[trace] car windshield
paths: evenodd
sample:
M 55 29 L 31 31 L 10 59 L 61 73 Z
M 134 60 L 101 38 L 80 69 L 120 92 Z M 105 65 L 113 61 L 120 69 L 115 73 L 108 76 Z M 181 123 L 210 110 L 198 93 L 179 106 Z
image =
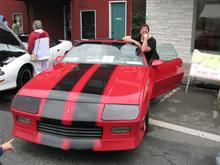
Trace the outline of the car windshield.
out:
M 98 43 L 100 42 L 94 43 L 84 43 L 82 42 L 75 47 L 70 51 L 69 51 L 63 59 L 62 62 L 71 62 L 84 63 L 88 63 L 111 64 L 118 65 L 116 64 L 129 65 L 144 65 L 144 61 L 143 56 L 140 55 L 140 51 L 138 47 L 134 45 L 127 43 L 120 42 L 110 43 Z

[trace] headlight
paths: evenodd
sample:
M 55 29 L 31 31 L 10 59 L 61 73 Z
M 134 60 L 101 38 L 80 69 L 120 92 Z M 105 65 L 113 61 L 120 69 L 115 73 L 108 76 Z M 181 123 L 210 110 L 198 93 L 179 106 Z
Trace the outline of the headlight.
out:
M 30 113 L 34 113 L 32 114 L 38 113 L 41 99 L 39 98 L 31 97 L 27 96 L 23 96 L 19 95 L 21 96 L 16 96 L 14 100 L 13 99 L 12 107 L 18 110 L 23 111 Z
M 134 120 L 138 118 L 139 112 L 139 106 L 137 105 L 123 105 L 111 104 L 107 104 L 104 109 L 104 111 L 102 117 L 103 120 Z

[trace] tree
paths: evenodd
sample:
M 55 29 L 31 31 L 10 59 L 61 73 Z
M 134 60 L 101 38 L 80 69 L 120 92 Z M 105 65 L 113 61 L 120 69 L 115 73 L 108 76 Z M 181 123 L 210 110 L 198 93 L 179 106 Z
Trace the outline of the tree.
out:
M 146 21 L 146 16 L 145 11 L 138 11 L 134 13 L 132 19 L 132 35 L 137 36 L 139 33 L 139 29 L 140 25 L 145 23 Z

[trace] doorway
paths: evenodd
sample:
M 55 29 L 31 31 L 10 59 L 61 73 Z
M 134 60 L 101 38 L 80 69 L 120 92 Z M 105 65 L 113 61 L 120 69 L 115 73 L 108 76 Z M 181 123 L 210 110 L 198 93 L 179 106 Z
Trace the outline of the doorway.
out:
M 70 11 L 70 7 L 69 5 L 65 5 L 63 6 L 64 16 L 64 39 L 67 40 L 71 40 L 71 20 Z
M 111 1 L 110 4 L 110 12 L 109 17 L 110 15 L 109 22 L 110 27 L 109 34 L 110 38 L 121 38 L 125 36 L 126 32 L 126 2 L 124 1 Z
M 81 39 L 92 39 L 96 38 L 96 11 L 94 10 L 81 10 L 80 13 L 80 33 Z

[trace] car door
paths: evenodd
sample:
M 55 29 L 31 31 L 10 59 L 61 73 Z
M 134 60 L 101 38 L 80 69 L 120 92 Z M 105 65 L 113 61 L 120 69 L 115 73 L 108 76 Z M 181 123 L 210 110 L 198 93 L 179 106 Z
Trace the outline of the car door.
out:
M 159 61 L 155 59 L 150 67 L 153 83 L 153 87 L 152 98 L 153 98 L 173 89 L 180 85 L 184 73 L 183 64 L 182 60 L 180 59 L 178 54 L 173 44 L 167 43 L 158 43 L 157 46 L 157 51 L 159 55 L 160 59 Z
M 152 78 L 153 87 L 152 96 L 151 98 L 154 98 L 177 87 L 179 86 L 182 80 L 184 73 L 183 64 L 181 59 L 179 58 L 176 59 L 168 61 L 164 61 L 160 60 L 158 64 L 158 60 L 153 61 L 152 65 L 150 67 L 150 75 Z

